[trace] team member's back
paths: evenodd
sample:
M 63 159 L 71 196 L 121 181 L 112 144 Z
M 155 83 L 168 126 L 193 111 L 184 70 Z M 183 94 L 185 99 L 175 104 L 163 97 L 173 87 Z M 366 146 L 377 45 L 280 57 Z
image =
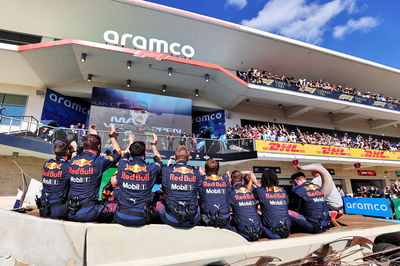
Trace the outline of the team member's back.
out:
M 292 216 L 292 230 L 309 233 L 318 233 L 323 232 L 329 229 L 329 213 L 327 204 L 324 198 L 324 194 L 322 190 L 318 185 L 306 182 L 305 173 L 299 172 L 291 176 L 292 181 L 296 186 L 292 189 L 292 193 L 290 201 L 290 209 L 295 212 Z M 300 213 L 300 216 L 296 215 Z
M 229 224 L 230 214 L 230 203 L 229 201 L 230 185 L 228 177 L 224 176 L 222 177 L 218 175 L 219 167 L 219 163 L 212 159 L 208 159 L 205 165 L 205 174 L 202 178 L 202 182 L 200 188 L 200 204 L 201 216 L 202 224 L 208 226 L 220 227 L 221 228 L 225 227 Z
M 68 203 L 67 205 L 69 210 L 68 219 L 70 220 L 84 222 L 94 221 L 111 222 L 116 208 L 116 202 L 108 202 L 103 204 L 98 202 L 99 189 L 103 172 L 120 159 L 120 150 L 115 138 L 115 131 L 111 131 L 110 137 L 114 150 L 111 155 L 104 156 L 100 156 L 101 144 L 101 140 L 99 136 L 94 134 L 90 134 L 85 137 L 83 142 L 84 150 L 81 155 L 74 157 L 71 161 L 69 170 L 71 186 Z
M 242 183 L 242 174 L 236 170 L 231 173 L 232 183 L 232 188 L 230 194 L 230 202 L 232 207 L 233 215 L 233 224 L 236 231 L 238 233 L 248 240 L 253 241 L 257 240 L 261 237 L 262 229 L 260 218 L 257 212 L 256 206 L 257 202 L 252 191 L 245 187 Z
M 157 177 L 160 173 L 162 163 L 161 161 L 161 157 L 156 147 L 157 143 L 157 136 L 153 133 L 152 147 L 154 155 L 154 163 L 145 163 L 145 143 L 140 141 L 134 142 L 130 145 L 129 149 L 132 160 L 120 160 L 118 168 L 118 173 L 116 177 L 119 186 L 118 207 L 113 219 L 119 224 L 136 226 L 143 225 L 151 221 L 151 219 L 154 213 L 153 208 L 151 205 L 152 195 L 151 191 L 156 181 Z
M 159 211 L 161 220 L 165 223 L 173 226 L 182 227 L 192 227 L 198 224 L 200 217 L 198 206 L 198 198 L 201 179 L 199 172 L 193 167 L 187 164 L 190 155 L 188 149 L 184 146 L 179 146 L 175 153 L 175 157 L 176 163 L 162 168 L 162 186 L 165 196 L 165 205 L 158 203 L 157 210 Z
M 254 193 L 257 200 L 258 199 L 261 207 L 262 217 L 262 222 L 264 226 L 263 231 L 266 237 L 275 239 L 278 238 L 287 238 L 290 233 L 290 220 L 288 212 L 288 206 L 289 200 L 284 189 L 278 186 L 279 184 L 277 176 L 274 171 L 269 170 L 265 170 L 262 175 L 261 186 L 254 189 Z
M 43 186 L 41 198 L 36 201 L 40 212 L 40 216 L 44 217 L 64 219 L 66 215 L 65 203 L 67 199 L 70 185 L 70 178 L 68 170 L 69 166 L 68 160 L 71 158 L 73 148 L 65 142 L 59 142 L 54 145 L 53 150 L 57 158 L 48 160 L 45 163 L 42 170 L 42 180 Z

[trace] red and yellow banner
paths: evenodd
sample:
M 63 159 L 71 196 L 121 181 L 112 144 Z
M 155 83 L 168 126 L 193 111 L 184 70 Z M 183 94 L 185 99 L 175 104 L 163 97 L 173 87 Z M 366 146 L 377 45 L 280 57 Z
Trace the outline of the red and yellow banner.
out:
M 311 155 L 319 156 L 338 157 L 356 158 L 365 159 L 395 160 L 400 160 L 400 152 L 384 151 L 366 149 L 348 148 L 330 146 L 316 145 L 293 143 L 280 142 L 276 142 L 261 140 L 256 140 L 256 150 L 260 152 L 284 153 L 288 154 Z

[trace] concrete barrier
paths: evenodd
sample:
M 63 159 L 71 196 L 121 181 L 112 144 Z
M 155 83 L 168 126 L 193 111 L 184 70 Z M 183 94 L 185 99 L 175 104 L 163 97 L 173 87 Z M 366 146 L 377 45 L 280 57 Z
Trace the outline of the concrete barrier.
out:
M 14 260 L 24 264 L 49 266 L 60 265 L 83 265 L 86 224 L 66 222 L 48 219 L 40 218 L 24 214 L 17 213 L 0 209 L 0 257 L 3 257 L 3 261 L 10 260 Z
M 281 240 L 269 240 L 250 243 L 240 236 L 230 231 L 213 228 L 197 227 L 189 230 L 173 228 L 167 225 L 148 225 L 140 227 L 126 227 L 114 224 L 76 223 L 41 218 L 0 209 L 0 265 L 13 265 L 17 262 L 32 265 L 109 265 L 202 265 L 214 263 L 229 264 L 245 260 L 234 265 L 247 265 L 255 262 L 258 256 L 274 256 L 289 261 L 303 257 L 326 243 L 343 237 L 362 236 L 372 240 L 379 234 L 400 231 L 400 225 L 396 224 L 363 229 L 329 232 L 317 235 L 310 235 Z

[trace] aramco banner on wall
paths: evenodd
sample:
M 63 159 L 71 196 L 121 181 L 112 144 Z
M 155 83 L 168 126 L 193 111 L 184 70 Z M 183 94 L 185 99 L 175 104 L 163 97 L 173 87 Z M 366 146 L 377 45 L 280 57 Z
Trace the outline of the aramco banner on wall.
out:
M 392 218 L 393 216 L 391 208 L 390 200 L 385 198 L 357 198 L 345 197 L 344 200 L 345 214 L 357 214 L 369 216 L 383 217 Z
M 193 133 L 202 138 L 218 138 L 225 134 L 226 129 L 225 128 L 225 113 L 223 109 L 219 111 L 211 112 L 198 112 L 200 111 L 193 112 L 192 119 L 192 125 Z
M 303 155 L 312 155 L 319 156 L 353 158 L 373 159 L 386 160 L 393 160 L 400 161 L 400 152 L 384 151 L 364 149 L 350 148 L 339 147 L 318 145 L 304 144 L 294 143 L 280 142 L 276 142 L 260 140 L 256 140 L 256 150 L 260 152 L 284 153 L 288 154 Z
M 70 125 L 76 125 L 80 123 L 86 124 L 88 119 L 90 108 L 90 103 L 81 100 L 73 97 L 66 96 L 50 89 L 47 89 L 41 118 L 41 122 L 46 124 L 50 122 L 56 122 L 58 126 L 65 127 L 70 127 Z

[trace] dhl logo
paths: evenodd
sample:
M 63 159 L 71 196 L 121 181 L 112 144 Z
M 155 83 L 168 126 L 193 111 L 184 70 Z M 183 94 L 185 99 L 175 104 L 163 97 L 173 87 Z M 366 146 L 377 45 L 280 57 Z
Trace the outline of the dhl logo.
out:
M 81 159 L 75 160 L 70 164 L 72 165 L 76 165 L 80 167 L 87 166 L 87 165 L 91 165 L 91 160 L 83 159 L 83 158 Z
M 269 148 L 266 149 L 269 149 L 271 151 L 279 151 L 290 152 L 294 152 L 296 153 L 301 152 L 298 148 L 299 145 L 297 144 L 289 144 L 273 143 L 269 143 Z
M 307 186 L 304 188 L 308 191 L 312 190 L 313 191 L 319 189 L 320 187 L 314 184 L 311 184 Z
M 214 174 L 210 176 L 208 176 L 207 175 L 206 180 L 218 181 L 222 181 L 223 179 L 223 178 Z
M 386 155 L 385 155 L 384 151 L 371 151 L 365 150 L 367 151 L 364 151 L 363 157 L 370 158 L 378 158 L 385 159 L 390 157 Z
M 374 101 L 373 106 L 385 107 L 386 103 L 379 101 Z
M 283 192 L 282 188 L 281 188 L 274 186 L 269 188 L 268 187 L 268 192 Z
M 193 169 L 188 168 L 184 166 L 180 167 L 174 167 L 173 172 L 177 172 L 183 174 L 194 174 L 194 173 Z
M 141 166 L 137 164 L 133 165 L 126 165 L 125 169 L 124 170 L 132 171 L 133 173 L 144 172 L 142 171 L 147 171 L 147 167 L 145 166 Z
M 250 192 L 250 190 L 244 187 L 239 188 L 241 189 L 236 189 L 235 192 L 240 194 L 244 194 Z
M 328 147 L 321 147 L 323 156 L 324 155 L 340 155 L 347 156 L 346 149 L 344 148 Z
M 341 94 L 339 97 L 340 100 L 345 100 L 352 101 L 354 97 L 354 96 L 349 95 L 345 94 Z
M 45 164 L 45 168 L 52 170 L 57 169 L 61 169 L 61 165 L 55 162 L 50 162 L 52 163 L 47 163 Z

